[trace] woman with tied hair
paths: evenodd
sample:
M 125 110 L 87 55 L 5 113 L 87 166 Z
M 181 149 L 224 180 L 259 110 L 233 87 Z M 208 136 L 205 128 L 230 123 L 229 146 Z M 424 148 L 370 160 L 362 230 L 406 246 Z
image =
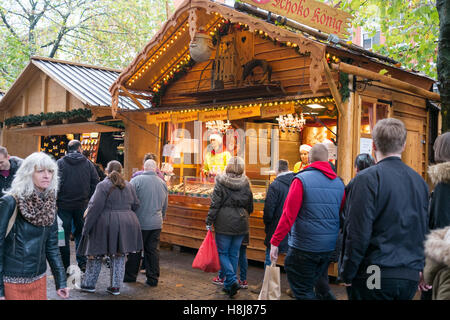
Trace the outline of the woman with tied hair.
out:
M 88 257 L 85 274 L 81 284 L 82 291 L 89 292 L 95 292 L 95 288 L 101 268 L 103 258 L 106 254 L 110 259 L 110 267 L 111 273 L 110 286 L 106 291 L 113 295 L 119 295 L 125 272 L 125 254 L 142 251 L 143 247 L 141 228 L 135 212 L 139 207 L 139 202 L 134 187 L 122 177 L 122 164 L 114 160 L 109 162 L 106 169 L 107 177 L 97 185 L 96 189 L 89 202 L 82 234 L 78 250 L 78 254 Z
M 224 174 L 217 175 L 215 179 L 215 186 L 211 198 L 211 203 L 206 222 L 207 229 L 210 230 L 212 225 L 214 225 L 216 242 L 217 244 L 221 270 L 225 275 L 224 290 L 230 297 L 234 296 L 240 288 L 236 274 L 239 256 L 240 247 L 245 236 L 249 231 L 249 216 L 253 211 L 253 196 L 248 178 L 244 175 L 244 162 L 242 158 L 238 157 L 232 157 L 228 162 Z
M 0 299 L 13 300 L 47 300 L 46 278 L 47 260 L 53 274 L 58 295 L 63 298 L 69 298 L 69 290 L 66 285 L 66 275 L 60 255 L 58 244 L 58 228 L 56 214 L 56 197 L 58 186 L 58 168 L 55 161 L 42 152 L 32 154 L 25 159 L 17 172 L 10 189 L 0 200 Z

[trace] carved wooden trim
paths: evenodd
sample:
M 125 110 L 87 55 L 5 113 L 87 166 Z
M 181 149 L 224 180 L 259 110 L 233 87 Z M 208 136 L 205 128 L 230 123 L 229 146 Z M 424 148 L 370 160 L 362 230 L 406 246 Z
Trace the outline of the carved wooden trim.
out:
M 132 99 L 135 104 L 141 109 L 145 109 L 139 101 L 123 86 L 120 87 L 121 89 L 126 95 L 127 96 Z
M 129 66 L 125 68 L 116 80 L 109 89 L 113 97 L 117 92 L 117 97 L 121 85 L 124 85 L 127 79 L 131 77 L 137 70 L 141 65 L 141 61 L 145 60 L 148 56 L 152 49 L 156 46 L 162 41 L 165 34 L 169 28 L 177 25 L 177 21 L 190 7 L 190 0 L 185 0 L 187 1 L 183 2 L 167 21 L 163 24 L 161 28 L 153 37 L 150 41 L 144 48 L 135 58 Z
M 345 114 L 345 109 L 344 111 L 341 95 L 335 82 L 332 76 L 332 74 L 325 57 L 324 57 L 322 61 L 323 65 L 323 69 L 324 69 L 327 82 L 334 99 L 335 99 L 336 104 L 338 109 L 338 112 L 343 115 Z
M 117 91 L 113 93 L 112 96 L 111 111 L 113 118 L 117 118 L 116 117 L 118 110 L 119 96 L 119 92 Z
M 189 16 L 188 20 L 189 26 L 189 31 L 191 42 L 195 39 L 194 38 L 196 32 L 197 16 L 196 9 L 193 8 L 189 10 Z
M 266 32 L 271 38 L 278 39 L 278 41 L 296 43 L 299 47 L 300 54 L 311 53 L 310 75 L 310 86 L 314 94 L 318 91 L 322 82 L 323 67 L 322 60 L 324 56 L 326 47 L 324 44 L 307 38 L 301 34 L 297 34 L 268 23 L 264 21 L 233 9 L 207 0 L 185 0 L 178 8 L 140 53 L 136 57 L 133 61 L 119 76 L 109 89 L 113 97 L 112 105 L 114 103 L 114 99 L 118 99 L 118 93 L 120 88 L 138 69 L 142 65 L 142 61 L 147 59 L 151 50 L 161 42 L 169 28 L 177 24 L 177 20 L 188 12 L 191 13 L 198 9 L 205 9 L 207 13 L 217 12 L 230 21 L 236 23 L 240 22 L 248 25 L 251 31 L 257 29 Z M 189 22 L 191 38 L 192 38 L 191 28 L 196 28 L 196 25 Z M 197 20 L 197 13 L 190 15 Z M 113 116 L 118 111 L 113 107 Z

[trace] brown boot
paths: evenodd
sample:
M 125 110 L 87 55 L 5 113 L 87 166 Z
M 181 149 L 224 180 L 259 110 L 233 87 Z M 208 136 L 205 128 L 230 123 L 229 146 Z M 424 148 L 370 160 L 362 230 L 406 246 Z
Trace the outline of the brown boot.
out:
M 256 293 L 259 294 L 261 290 L 262 286 L 263 283 L 261 281 L 258 285 L 250 286 L 249 285 L 250 290 L 252 293 Z
M 296 298 L 295 297 L 291 289 L 289 287 L 286 291 L 286 294 L 292 298 Z

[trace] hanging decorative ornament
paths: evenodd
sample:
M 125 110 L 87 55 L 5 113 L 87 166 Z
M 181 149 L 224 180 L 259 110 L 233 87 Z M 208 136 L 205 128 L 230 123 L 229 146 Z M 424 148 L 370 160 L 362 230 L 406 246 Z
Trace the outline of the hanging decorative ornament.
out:
M 306 119 L 304 119 L 303 114 L 304 113 L 301 113 L 299 118 L 297 114 L 294 115 L 290 114 L 286 116 L 280 115 L 277 119 L 277 120 L 279 124 L 279 129 L 283 132 L 300 132 L 304 129 L 303 128 L 306 123 Z
M 196 62 L 203 62 L 209 60 L 213 48 L 210 36 L 201 28 L 196 33 L 193 40 L 191 41 L 189 46 L 190 50 L 190 55 L 192 59 Z

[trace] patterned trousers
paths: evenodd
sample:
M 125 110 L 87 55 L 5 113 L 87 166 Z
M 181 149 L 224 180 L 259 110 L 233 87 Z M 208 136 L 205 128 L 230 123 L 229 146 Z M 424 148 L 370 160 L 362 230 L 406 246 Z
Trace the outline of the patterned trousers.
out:
M 109 255 L 111 261 L 110 272 L 110 286 L 114 288 L 120 288 L 124 277 L 125 269 L 125 255 Z M 86 270 L 84 277 L 82 281 L 82 286 L 85 287 L 95 288 L 101 269 L 102 264 L 103 256 L 95 256 L 97 257 L 87 259 Z

